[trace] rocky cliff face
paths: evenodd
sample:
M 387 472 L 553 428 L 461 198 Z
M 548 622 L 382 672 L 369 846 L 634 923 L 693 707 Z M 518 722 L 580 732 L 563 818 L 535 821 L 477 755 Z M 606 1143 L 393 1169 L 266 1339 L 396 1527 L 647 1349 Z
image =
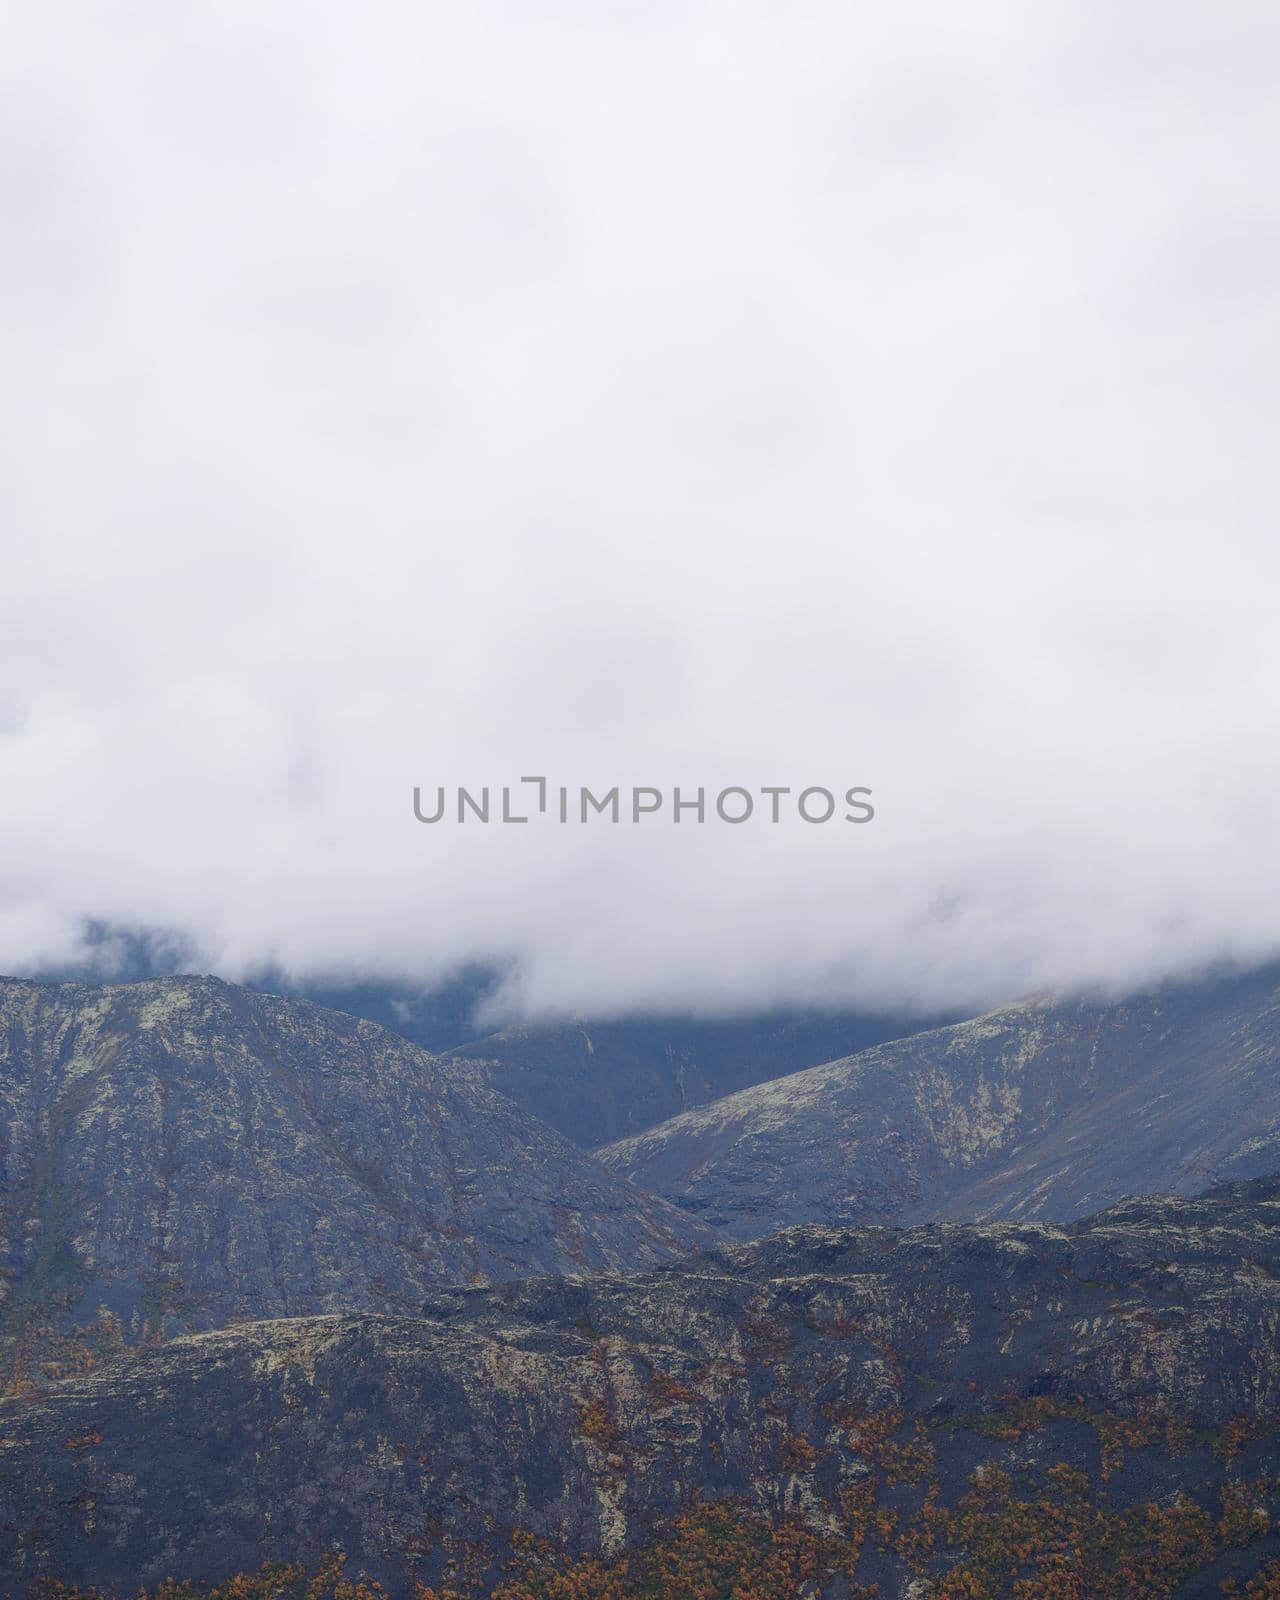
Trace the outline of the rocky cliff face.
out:
M 63 1376 L 140 1341 L 242 1320 L 330 1311 L 411 1309 L 439 1282 L 481 1282 L 529 1273 L 643 1266 L 667 1261 L 708 1237 L 692 1219 L 620 1180 L 461 1069 L 442 1062 L 371 1023 L 206 979 L 165 979 L 112 988 L 0 982 L 0 1364 L 12 1384 Z
M 172 1341 L 35 1396 L 0 1402 L 0 1582 L 18 1594 L 45 1572 L 119 1591 L 171 1575 L 211 1580 L 272 1557 L 313 1559 L 333 1545 L 399 1595 L 424 1578 L 446 1593 L 486 1592 L 509 1552 L 535 1550 L 542 1575 L 586 1551 L 616 1564 L 614 1586 L 579 1562 L 577 1586 L 513 1588 L 509 1595 L 693 1597 L 724 1552 L 724 1517 L 749 1519 L 736 1561 L 771 1559 L 776 1577 L 752 1594 L 947 1598 L 1010 1594 L 1052 1600 L 1217 1594 L 1219 1581 L 1274 1560 L 1280 1445 L 1280 1182 L 1265 1181 L 1192 1200 L 1129 1202 L 1086 1223 L 843 1231 L 807 1228 L 640 1276 L 542 1280 L 434 1294 L 414 1317 L 336 1316 L 255 1324 Z M 658 1588 L 629 1580 L 625 1551 L 653 1536 Z M 709 1497 L 723 1507 L 720 1524 L 696 1509 Z
M 916 1222 L 929 1218 L 1072 1218 L 1136 1192 L 1198 1192 L 1214 1181 L 1246 1177 L 1280 1167 L 1280 975 L 1272 970 L 1229 981 L 1173 987 L 1115 1004 L 1046 1002 L 1009 1008 L 978 1020 L 924 1033 L 737 1093 L 597 1152 L 605 1165 L 743 1239 L 792 1223 Z

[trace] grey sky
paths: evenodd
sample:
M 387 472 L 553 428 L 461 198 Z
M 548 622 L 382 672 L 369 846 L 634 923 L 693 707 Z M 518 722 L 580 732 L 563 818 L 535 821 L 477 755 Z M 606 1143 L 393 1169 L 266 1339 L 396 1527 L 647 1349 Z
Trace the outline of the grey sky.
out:
M 60 5 L 11 7 L 0 57 L 3 566 L 0 621 L 0 968 L 18 972 L 72 956 L 85 918 L 183 930 L 226 976 L 269 959 L 300 973 L 354 969 L 427 979 L 468 958 L 514 961 L 509 1001 L 527 1011 L 794 1001 L 977 1003 L 1048 984 L 1118 982 L 1280 948 L 1276 805 L 1280 550 L 1275 534 L 1278 213 L 1273 180 L 1280 14 L 1257 4 L 676 4 Z M 411 785 L 503 783 L 531 771 L 569 783 L 872 785 L 880 814 L 870 828 L 423 829 L 410 816 Z

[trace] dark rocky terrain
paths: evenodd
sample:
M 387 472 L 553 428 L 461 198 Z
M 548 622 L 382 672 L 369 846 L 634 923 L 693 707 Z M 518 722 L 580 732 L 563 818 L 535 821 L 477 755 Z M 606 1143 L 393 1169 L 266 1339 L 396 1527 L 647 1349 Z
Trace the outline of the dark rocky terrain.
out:
M 162 979 L 114 987 L 0 982 L 0 1595 L 25 1595 L 47 1578 L 124 1595 L 172 1576 L 211 1586 L 275 1560 L 302 1563 L 295 1575 L 235 1579 L 224 1600 L 363 1600 L 328 1560 L 417 1600 L 1159 1600 L 1280 1600 L 1280 1178 L 1261 1176 L 1192 1198 L 1216 1178 L 1280 1170 L 1280 981 L 1274 971 L 1104 1003 L 1037 1003 L 904 1039 L 734 1094 L 603 1152 L 609 1171 L 489 1085 L 508 1076 L 532 1102 L 559 1076 L 589 1117 L 615 1114 L 634 1069 L 637 1108 L 697 1065 L 640 1025 L 528 1030 L 488 1057 L 434 1057 L 373 1023 L 208 979 Z M 726 1246 L 705 1218 L 744 1236 L 803 1221 L 758 1242 Z M 1068 1221 L 1129 1191 L 1180 1190 Z M 824 1037 L 818 1023 L 779 1042 L 782 1057 Z M 696 1216 L 636 1188 L 629 1173 L 660 1186 Z M 586 1089 L 598 1058 L 610 1064 L 594 1109 Z M 762 1071 L 767 1035 L 743 1068 Z
M 137 1342 L 241 1320 L 332 1311 L 415 1309 L 431 1286 L 444 1282 L 479 1282 L 531 1273 L 656 1265 L 709 1237 L 688 1215 L 634 1189 L 457 1066 L 435 1058 L 371 1023 L 208 979 L 165 979 L 114 987 L 0 982 L 0 1370 L 12 1385 L 67 1375 Z
M 1244 1178 L 1280 1167 L 1280 974 L 1274 969 L 1226 980 L 1176 985 L 1116 1003 L 1050 1001 L 1007 1008 L 976 1020 L 926 1032 L 737 1093 L 597 1152 L 605 1165 L 743 1239 L 794 1223 L 917 1222 L 932 1218 L 1070 1219 L 1141 1191 L 1199 1192 L 1215 1181 Z
M 1280 1181 L 1264 1180 L 1195 1199 L 1135 1200 L 1076 1225 L 929 1226 L 908 1231 L 803 1229 L 640 1276 L 531 1281 L 430 1295 L 415 1317 L 333 1316 L 252 1324 L 151 1346 L 48 1392 L 0 1403 L 0 1578 L 16 1594 L 44 1573 L 126 1591 L 168 1575 L 211 1580 L 275 1557 L 315 1560 L 330 1546 L 399 1595 L 424 1578 L 442 1595 L 482 1592 L 512 1549 L 522 1574 L 507 1597 L 855 1596 L 1047 1600 L 1220 1595 L 1219 1583 L 1263 1571 L 1280 1553 L 1274 1520 L 1280 1510 Z M 596 1552 L 613 1571 L 580 1559 L 563 1583 L 554 1572 L 583 1552 Z M 730 1561 L 739 1587 L 715 1578 Z
M 512 1028 L 450 1049 L 451 1059 L 478 1061 L 483 1080 L 580 1145 L 591 1147 L 643 1130 L 681 1112 L 741 1089 L 916 1032 L 929 1024 L 914 1019 L 850 1012 L 812 1015 L 784 1013 L 737 1019 L 635 1018 Z M 388 1024 L 412 1037 L 412 1020 Z

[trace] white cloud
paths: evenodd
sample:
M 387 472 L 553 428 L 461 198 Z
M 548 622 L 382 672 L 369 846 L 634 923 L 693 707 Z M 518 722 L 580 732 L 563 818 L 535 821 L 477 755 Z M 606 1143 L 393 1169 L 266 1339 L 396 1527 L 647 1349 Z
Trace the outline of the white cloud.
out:
M 0 967 L 18 971 L 73 957 L 85 919 L 180 930 L 227 976 L 269 960 L 299 973 L 356 969 L 425 979 L 472 958 L 511 964 L 510 1002 L 529 1011 L 792 1001 L 974 1003 L 1048 984 L 1118 982 L 1280 948 L 1276 870 L 1279 545 L 1274 540 L 1278 219 L 1271 176 L 1280 23 L 1270 7 L 1189 5 L 592 5 L 555 5 L 39 7 L 9 25 L 0 90 L 5 538 L 0 635 Z M 880 812 L 872 827 L 421 828 L 409 811 L 412 785 L 507 783 L 530 771 L 579 785 L 871 784 Z

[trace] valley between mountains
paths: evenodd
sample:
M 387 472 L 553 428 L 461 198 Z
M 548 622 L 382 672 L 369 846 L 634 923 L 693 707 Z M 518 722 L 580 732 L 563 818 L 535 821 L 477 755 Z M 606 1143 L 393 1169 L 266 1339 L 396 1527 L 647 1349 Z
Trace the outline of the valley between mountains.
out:
M 23 1597 L 52 1582 L 129 1596 L 173 1578 L 227 1596 L 386 1594 L 448 1600 L 818 1600 L 1280 1595 L 1280 982 L 1271 970 L 1105 1002 L 1039 1002 L 899 1039 L 757 1083 L 590 1153 L 492 1086 L 552 1083 L 556 1053 L 535 1028 L 436 1057 L 370 1021 L 197 977 L 121 986 L 0 982 L 0 1590 Z M 689 1041 L 614 1028 L 622 1053 L 652 1051 L 654 1084 Z M 697 1044 L 707 1062 L 733 1037 L 706 1025 Z M 628 1111 L 594 1111 L 591 1127 L 634 1119 Z

